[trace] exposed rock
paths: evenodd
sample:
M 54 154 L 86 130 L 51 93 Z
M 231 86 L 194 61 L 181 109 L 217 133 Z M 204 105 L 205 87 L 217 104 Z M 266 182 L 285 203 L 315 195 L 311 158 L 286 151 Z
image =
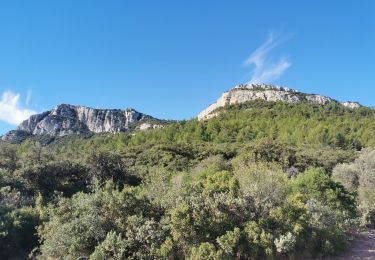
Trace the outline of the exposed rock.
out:
M 305 94 L 289 88 L 263 84 L 240 84 L 228 91 L 223 93 L 221 97 L 213 104 L 201 112 L 198 116 L 198 120 L 206 120 L 213 117 L 217 115 L 217 113 L 212 113 L 218 108 L 223 107 L 227 105 L 242 103 L 254 100 L 258 100 L 273 101 L 273 102 L 280 101 L 288 103 L 297 103 L 305 101 L 316 103 L 324 105 L 333 102 L 338 102 L 328 97 L 315 94 Z M 360 106 L 358 103 L 350 102 L 346 102 L 341 104 L 350 108 L 356 108 Z
M 158 124 L 153 124 L 146 122 L 148 123 L 143 123 L 139 125 L 138 129 L 141 130 L 156 129 L 162 128 L 165 126 Z
M 12 131 L 2 137 L 3 140 L 12 140 L 18 137 L 28 135 L 48 135 L 56 137 L 74 134 L 84 134 L 105 133 L 103 132 L 113 133 L 126 131 L 130 129 L 135 129 L 140 124 L 148 123 L 152 127 L 154 126 L 153 122 L 159 122 L 159 126 L 161 121 L 130 108 L 125 110 L 113 109 L 95 109 L 83 106 L 78 106 L 62 104 L 49 111 L 40 114 L 34 115 L 20 124 L 16 131 Z
M 328 97 L 323 96 L 314 94 L 306 94 L 304 97 L 307 101 L 324 105 L 327 104 L 331 102 L 336 102 L 336 101 Z M 300 100 L 301 101 L 304 99 Z
M 345 101 L 347 102 L 341 102 L 342 105 L 349 108 L 353 109 L 355 108 L 359 108 L 363 106 L 359 103 L 357 102 Z
M 32 136 L 29 132 L 27 132 L 19 130 L 14 130 L 10 131 L 1 137 L 1 140 L 4 141 L 11 141 L 17 143 L 19 143 Z

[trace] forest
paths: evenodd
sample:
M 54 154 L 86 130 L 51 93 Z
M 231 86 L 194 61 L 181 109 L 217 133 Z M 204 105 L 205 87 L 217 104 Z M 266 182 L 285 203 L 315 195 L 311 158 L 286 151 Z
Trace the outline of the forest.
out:
M 205 121 L 194 119 L 171 123 L 160 129 L 112 134 L 99 134 L 94 136 L 34 137 L 19 143 L 1 142 L 0 147 L 0 259 L 218 259 L 296 259 L 337 255 L 345 249 L 352 237 L 358 230 L 375 225 L 375 109 L 365 107 L 350 109 L 336 103 L 324 105 L 310 103 L 290 104 L 257 100 L 220 109 L 217 116 Z

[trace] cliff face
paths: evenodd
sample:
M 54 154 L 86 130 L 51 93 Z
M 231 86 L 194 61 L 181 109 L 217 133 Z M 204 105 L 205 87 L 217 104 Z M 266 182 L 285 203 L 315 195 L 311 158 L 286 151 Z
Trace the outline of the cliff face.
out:
M 141 113 L 133 109 L 120 110 L 114 109 L 95 109 L 87 107 L 62 104 L 49 111 L 40 114 L 34 115 L 20 124 L 16 131 L 12 131 L 3 137 L 3 139 L 8 139 L 18 135 L 16 134 L 29 135 L 39 135 L 62 136 L 73 134 L 88 134 L 108 132 L 113 133 L 125 131 L 136 128 L 143 129 L 161 127 L 157 122 L 161 121 Z
M 323 105 L 332 102 L 337 102 L 337 101 L 328 97 L 323 96 L 315 94 L 305 94 L 289 88 L 280 87 L 271 85 L 259 84 L 242 84 L 236 86 L 230 90 L 222 94 L 222 96 L 213 104 L 201 112 L 198 116 L 198 120 L 203 120 L 208 119 L 216 115 L 216 113 L 213 113 L 215 109 L 229 105 L 236 104 L 254 100 L 258 100 L 273 101 L 273 102 L 280 101 L 288 103 L 297 103 L 305 101 L 321 104 Z M 340 104 L 344 106 L 352 108 L 356 108 L 362 106 L 358 103 L 354 102 L 345 102 Z

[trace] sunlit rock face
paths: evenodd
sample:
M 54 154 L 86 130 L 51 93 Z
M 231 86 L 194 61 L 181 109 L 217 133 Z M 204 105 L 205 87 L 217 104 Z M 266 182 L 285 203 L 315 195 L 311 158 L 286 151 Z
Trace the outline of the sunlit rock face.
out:
M 341 102 L 342 105 L 346 107 L 354 109 L 355 108 L 359 108 L 363 106 L 359 103 L 357 102 L 345 101 L 347 102 Z
M 297 103 L 305 101 L 310 102 L 321 104 L 323 105 L 332 102 L 337 102 L 337 101 L 325 96 L 314 94 L 305 94 L 293 89 L 271 85 L 261 84 L 240 84 L 228 91 L 223 93 L 221 97 L 217 101 L 201 112 L 198 116 L 198 120 L 205 120 L 217 115 L 214 111 L 218 108 L 228 105 L 243 103 L 254 100 L 262 100 L 274 102 L 280 101 L 288 103 Z M 351 108 L 356 108 L 362 106 L 355 102 L 345 102 L 341 105 Z
M 137 128 L 137 129 L 142 130 L 157 129 L 163 128 L 164 126 L 160 124 L 159 124 L 144 123 L 140 124 Z
M 155 121 L 156 119 L 130 108 L 125 110 L 113 109 L 96 109 L 83 106 L 78 106 L 62 104 L 49 111 L 40 114 L 34 115 L 20 124 L 16 130 L 35 135 L 40 135 L 63 136 L 73 134 L 102 133 L 106 132 L 111 133 L 126 131 L 138 122 L 142 123 L 142 122 L 150 124 L 152 129 L 152 124 L 150 120 Z

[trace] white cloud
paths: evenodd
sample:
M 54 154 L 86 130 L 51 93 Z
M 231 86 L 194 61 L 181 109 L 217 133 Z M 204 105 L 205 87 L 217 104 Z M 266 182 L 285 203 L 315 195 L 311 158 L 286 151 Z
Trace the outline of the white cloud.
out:
M 0 120 L 1 120 L 13 125 L 17 125 L 31 116 L 31 115 L 36 114 L 36 112 L 32 110 L 24 108 L 21 107 L 20 102 L 20 94 L 16 94 L 10 91 L 5 91 L 2 95 L 0 102 Z
M 251 78 L 248 83 L 269 83 L 279 78 L 291 65 L 291 63 L 287 57 L 281 57 L 276 61 L 270 58 L 269 57 L 269 53 L 276 47 L 286 39 L 279 36 L 271 32 L 268 36 L 265 42 L 248 57 L 244 62 L 244 66 L 249 66 L 253 65 L 254 67 Z
M 27 92 L 26 101 L 26 106 L 29 106 L 31 99 L 32 95 L 32 91 L 30 88 Z

